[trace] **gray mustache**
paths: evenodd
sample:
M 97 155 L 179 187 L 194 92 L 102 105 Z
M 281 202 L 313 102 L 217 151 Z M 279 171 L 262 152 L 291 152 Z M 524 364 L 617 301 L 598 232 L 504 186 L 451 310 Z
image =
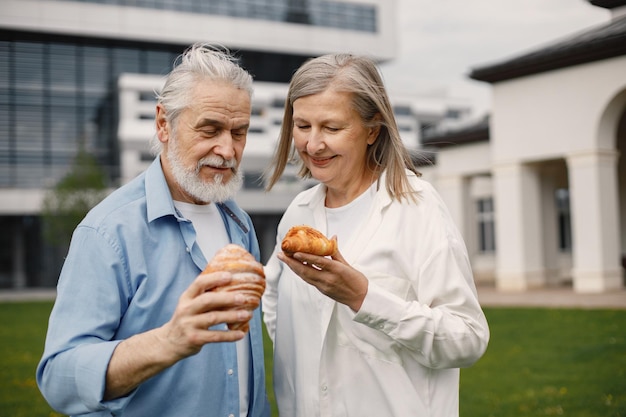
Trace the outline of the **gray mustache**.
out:
M 232 159 L 231 160 L 227 160 L 221 157 L 217 156 L 211 156 L 202 159 L 198 161 L 197 168 L 198 173 L 203 166 L 208 166 L 216 168 L 229 168 L 233 170 L 233 172 L 237 172 L 236 165 L 236 160 Z

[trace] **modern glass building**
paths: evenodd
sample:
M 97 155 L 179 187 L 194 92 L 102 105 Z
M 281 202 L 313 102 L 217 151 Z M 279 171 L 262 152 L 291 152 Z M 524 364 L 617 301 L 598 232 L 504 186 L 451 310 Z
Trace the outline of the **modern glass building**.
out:
M 124 119 L 151 119 L 149 114 L 134 116 L 120 113 L 120 77 L 125 74 L 161 76 L 171 69 L 174 59 L 193 42 L 205 41 L 222 45 L 236 52 L 243 64 L 259 82 L 287 83 L 295 69 L 309 57 L 329 52 L 350 51 L 369 54 L 382 61 L 392 59 L 395 53 L 395 35 L 392 29 L 395 6 L 393 1 L 249 0 L 94 0 L 90 1 L 4 0 L 0 3 L 0 228 L 0 288 L 15 287 L 55 286 L 65 249 L 49 244 L 43 237 L 41 211 L 45 193 L 67 174 L 79 149 L 84 149 L 96 158 L 103 170 L 109 187 L 114 188 L 125 182 L 122 168 L 123 146 L 119 136 L 120 126 Z M 274 210 L 266 211 L 259 203 L 259 213 L 252 213 L 259 229 L 271 231 L 281 213 Z M 151 90 L 132 88 L 149 103 L 155 97 Z M 149 162 L 150 156 L 143 152 L 136 169 Z M 138 133 L 146 143 L 153 132 L 149 129 Z M 248 187 L 259 186 L 248 177 Z
M 116 188 L 143 170 L 153 157 L 146 146 L 153 133 L 154 94 L 177 56 L 193 42 L 203 41 L 224 46 L 235 52 L 256 80 L 252 122 L 244 159 L 246 183 L 239 202 L 253 217 L 264 258 L 273 247 L 276 224 L 288 202 L 305 184 L 287 175 L 284 186 L 269 194 L 262 192 L 258 178 L 269 160 L 281 121 L 286 85 L 294 71 L 308 58 L 331 52 L 349 52 L 369 55 L 381 62 L 392 60 L 396 54 L 395 0 L 327 1 L 317 0 L 3 0 L 0 4 L 0 228 L 0 288 L 55 286 L 66 248 L 52 245 L 43 237 L 42 206 L 46 193 L 68 173 L 79 150 L 83 149 L 95 157 L 103 171 L 108 188 Z M 421 125 L 407 103 L 399 103 L 398 119 L 403 135 L 410 146 L 417 146 L 420 129 L 445 116 L 449 109 L 443 109 L 440 115 L 427 114 Z

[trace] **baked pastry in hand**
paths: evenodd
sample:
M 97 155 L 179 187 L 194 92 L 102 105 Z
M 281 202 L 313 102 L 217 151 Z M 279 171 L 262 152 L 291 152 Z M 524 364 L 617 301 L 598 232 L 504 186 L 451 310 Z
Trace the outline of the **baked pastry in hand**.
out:
M 329 256 L 334 254 L 337 250 L 337 244 L 335 239 L 329 239 L 316 229 L 305 225 L 297 225 L 289 229 L 282 241 L 281 248 L 288 256 L 292 256 L 296 252 L 300 252 L 312 254 L 320 256 Z
M 258 307 L 266 286 L 265 276 L 262 264 L 256 261 L 253 255 L 239 245 L 233 244 L 229 244 L 219 250 L 205 268 L 203 273 L 209 273 L 219 271 L 226 271 L 232 273 L 232 280 L 228 285 L 216 288 L 214 291 L 237 291 L 247 295 L 246 302 L 242 308 L 252 311 Z M 228 324 L 229 329 L 234 330 L 242 330 L 246 333 L 249 329 L 249 322 Z

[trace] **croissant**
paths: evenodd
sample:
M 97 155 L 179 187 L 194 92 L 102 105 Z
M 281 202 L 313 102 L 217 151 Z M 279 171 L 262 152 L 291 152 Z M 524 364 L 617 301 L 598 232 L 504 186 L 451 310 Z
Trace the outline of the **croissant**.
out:
M 304 225 L 299 225 L 290 228 L 284 237 L 281 244 L 281 249 L 289 256 L 296 252 L 300 252 L 324 256 L 333 255 L 337 250 L 336 240 L 330 240 L 319 231 L 311 227 Z
M 214 291 L 238 291 L 247 295 L 246 302 L 243 306 L 244 309 L 253 310 L 257 308 L 260 304 L 261 297 L 265 290 L 266 284 L 263 266 L 261 263 L 257 262 L 253 255 L 239 245 L 233 244 L 228 244 L 217 252 L 205 268 L 203 273 L 209 273 L 219 271 L 226 271 L 232 273 L 232 279 L 229 284 L 215 289 Z M 246 333 L 249 329 L 249 322 L 228 324 L 229 329 L 234 330 L 242 330 Z

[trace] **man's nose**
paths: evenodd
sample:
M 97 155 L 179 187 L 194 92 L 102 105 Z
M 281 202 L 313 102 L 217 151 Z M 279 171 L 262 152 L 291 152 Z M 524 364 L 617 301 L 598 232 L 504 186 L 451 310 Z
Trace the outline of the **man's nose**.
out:
M 225 130 L 219 137 L 216 145 L 212 152 L 220 156 L 226 160 L 230 160 L 234 158 L 236 153 L 235 154 L 234 140 L 231 132 Z

